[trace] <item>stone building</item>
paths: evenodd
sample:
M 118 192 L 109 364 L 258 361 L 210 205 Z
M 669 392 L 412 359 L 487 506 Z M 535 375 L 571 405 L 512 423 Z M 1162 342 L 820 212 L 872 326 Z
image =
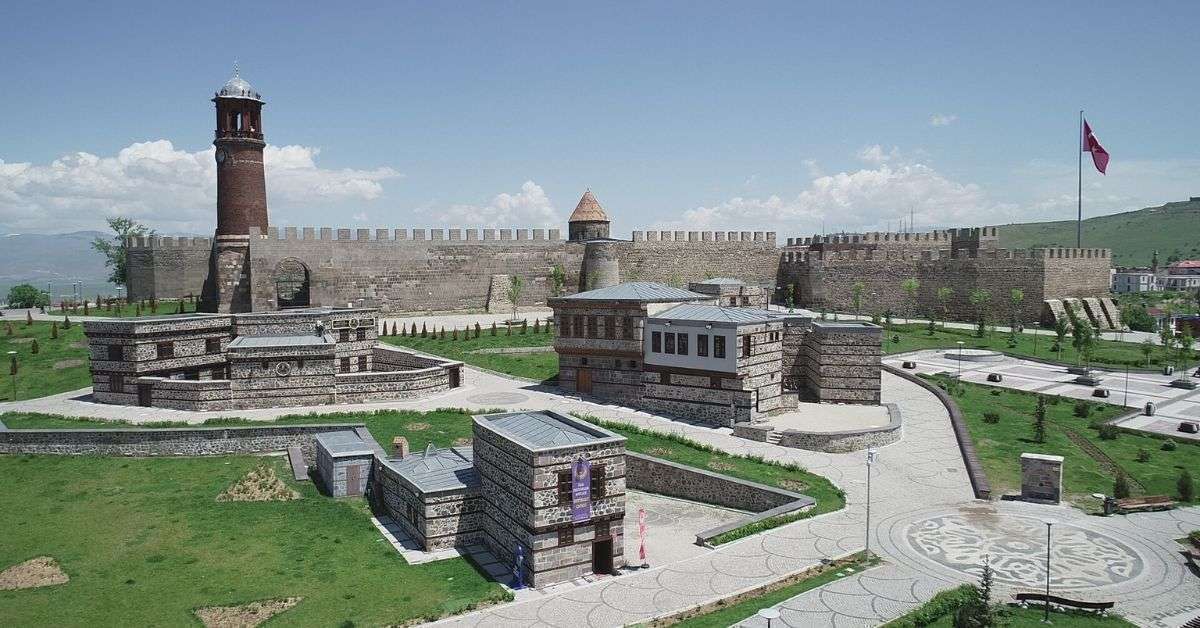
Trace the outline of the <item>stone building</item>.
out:
M 305 306 L 374 307 L 386 311 L 491 309 L 504 299 L 502 287 L 512 275 L 525 278 L 525 304 L 541 304 L 560 291 L 554 277 L 562 276 L 566 293 L 601 288 L 632 280 L 683 285 L 715 276 L 745 282 L 737 295 L 739 306 L 763 307 L 765 302 L 783 302 L 790 290 L 798 307 L 853 310 L 853 285 L 861 281 L 868 311 L 905 313 L 914 306 L 900 286 L 905 279 L 916 278 L 921 284 L 915 308 L 924 314 L 936 306 L 939 316 L 969 320 L 977 310 L 969 301 L 972 290 L 986 290 L 992 298 L 984 305 L 994 319 L 1007 319 L 1013 310 L 1007 299 L 1013 287 L 1025 291 L 1019 315 L 1026 321 L 1036 320 L 1044 299 L 1102 297 L 1109 289 L 1109 252 L 1105 249 L 1002 249 L 996 227 L 915 233 L 875 233 L 788 239 L 787 246 L 778 246 L 774 231 L 633 231 L 629 239 L 611 238 L 611 217 L 590 189 L 584 193 L 568 221 L 566 240 L 558 228 L 473 228 L 359 229 L 324 227 L 273 227 L 269 223 L 263 165 L 263 96 L 236 74 L 212 98 L 216 108 L 217 222 L 214 238 L 133 238 L 128 244 L 129 298 L 161 299 L 200 295 L 205 311 L 220 312 L 270 311 Z M 943 286 L 954 291 L 944 304 L 935 295 Z M 725 289 L 696 287 L 706 293 Z
M 549 300 L 558 324 L 554 346 L 559 358 L 559 387 L 707 424 L 731 427 L 770 413 L 794 408 L 800 399 L 823 402 L 878 404 L 880 399 L 882 329 L 869 323 L 837 323 L 754 308 L 715 305 L 718 297 L 647 282 L 633 282 Z
M 189 410 L 214 410 L 312 405 L 420 397 L 460 386 L 462 363 L 417 355 L 377 341 L 376 310 L 367 308 L 308 308 L 273 312 L 237 314 L 205 314 L 83 321 L 91 362 L 94 398 L 101 403 L 149 406 Z
M 770 296 L 767 290 L 760 286 L 751 286 L 738 279 L 728 278 L 714 278 L 698 282 L 689 283 L 688 288 L 691 291 L 716 297 L 718 305 L 730 307 L 747 307 L 765 309 L 769 306 Z
M 543 411 L 474 416 L 473 446 L 439 449 L 429 446 L 424 452 L 397 459 L 376 459 L 371 495 L 375 507 L 402 524 L 427 551 L 484 542 L 496 557 L 513 568 L 520 559 L 523 582 L 539 588 L 594 573 L 614 573 L 624 565 L 623 521 L 625 510 L 625 438 L 574 417 Z
M 340 430 L 316 435 L 315 458 L 317 473 L 329 495 L 334 497 L 361 496 L 365 493 L 375 453 L 353 430 Z

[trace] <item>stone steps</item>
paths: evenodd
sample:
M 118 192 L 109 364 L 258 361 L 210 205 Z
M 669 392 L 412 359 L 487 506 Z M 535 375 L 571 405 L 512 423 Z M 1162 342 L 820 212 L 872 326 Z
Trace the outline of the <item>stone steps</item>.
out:
M 309 480 L 308 467 L 304 459 L 302 451 L 299 446 L 288 447 L 288 456 L 295 481 L 305 481 Z

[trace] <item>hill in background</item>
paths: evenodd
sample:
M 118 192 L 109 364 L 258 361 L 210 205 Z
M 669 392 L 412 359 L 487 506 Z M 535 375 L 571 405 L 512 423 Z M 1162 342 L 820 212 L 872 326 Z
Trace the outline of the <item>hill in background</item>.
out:
M 0 236 L 0 302 L 4 301 L 11 286 L 22 283 L 29 283 L 42 290 L 46 290 L 48 283 L 56 302 L 64 295 L 72 294 L 72 282 L 83 282 L 83 294 L 93 298 L 96 293 L 117 294 L 116 288 L 107 282 L 108 270 L 105 266 L 105 257 L 91 247 L 92 240 L 97 237 L 109 238 L 112 234 L 96 231 L 81 231 L 62 234 L 13 234 Z
M 1188 201 L 1168 203 L 1161 206 L 1086 219 L 1083 223 L 1082 235 L 1083 247 L 1108 248 L 1112 250 L 1114 266 L 1150 266 L 1153 251 L 1159 251 L 1160 263 L 1165 264 L 1169 258 L 1182 259 L 1200 259 L 1200 196 Z M 1062 221 L 1001 225 L 999 229 L 1001 245 L 1006 248 L 1052 247 L 1074 247 L 1076 240 L 1076 222 Z

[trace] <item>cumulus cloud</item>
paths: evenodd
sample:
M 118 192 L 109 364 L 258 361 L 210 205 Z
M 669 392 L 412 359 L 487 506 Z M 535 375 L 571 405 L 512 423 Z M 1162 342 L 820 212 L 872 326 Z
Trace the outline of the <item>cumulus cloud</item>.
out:
M 893 160 L 899 156 L 899 148 L 893 147 L 889 152 L 877 144 L 862 148 L 858 151 L 857 156 L 860 160 L 870 164 L 879 164 Z
M 216 170 L 212 147 L 193 152 L 176 148 L 168 139 L 130 144 L 112 156 L 99 156 L 81 151 L 66 155 L 46 164 L 0 162 L 0 225 L 10 232 L 56 232 L 103 227 L 105 218 L 118 215 L 130 216 L 163 232 L 209 232 L 215 224 Z M 289 208 L 377 200 L 383 193 L 382 182 L 402 176 L 388 166 L 368 170 L 320 168 L 316 163 L 318 147 L 268 145 L 264 151 L 269 203 L 273 212 L 285 212 Z
M 929 123 L 931 126 L 938 127 L 948 126 L 954 123 L 958 120 L 958 116 L 953 114 L 947 114 L 935 113 L 930 116 Z
M 566 219 L 556 208 L 541 186 L 532 181 L 526 181 L 516 193 L 501 193 L 492 198 L 490 202 L 482 205 L 462 204 L 453 205 L 440 213 L 440 220 L 450 225 L 457 225 L 467 227 L 521 227 L 550 228 L 561 227 Z

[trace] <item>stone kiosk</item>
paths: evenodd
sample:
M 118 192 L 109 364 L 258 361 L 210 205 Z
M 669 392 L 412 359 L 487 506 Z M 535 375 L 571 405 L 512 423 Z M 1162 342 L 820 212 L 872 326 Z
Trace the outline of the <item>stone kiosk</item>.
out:
M 1062 465 L 1064 458 L 1060 456 L 1030 453 L 1022 453 L 1021 458 L 1021 470 L 1022 474 L 1021 491 L 1021 498 L 1026 501 L 1056 505 L 1060 503 L 1062 488 Z
M 317 473 L 329 495 L 335 497 L 362 496 L 365 492 L 374 455 L 373 449 L 351 429 L 334 432 L 324 433 L 316 435 L 316 461 Z

